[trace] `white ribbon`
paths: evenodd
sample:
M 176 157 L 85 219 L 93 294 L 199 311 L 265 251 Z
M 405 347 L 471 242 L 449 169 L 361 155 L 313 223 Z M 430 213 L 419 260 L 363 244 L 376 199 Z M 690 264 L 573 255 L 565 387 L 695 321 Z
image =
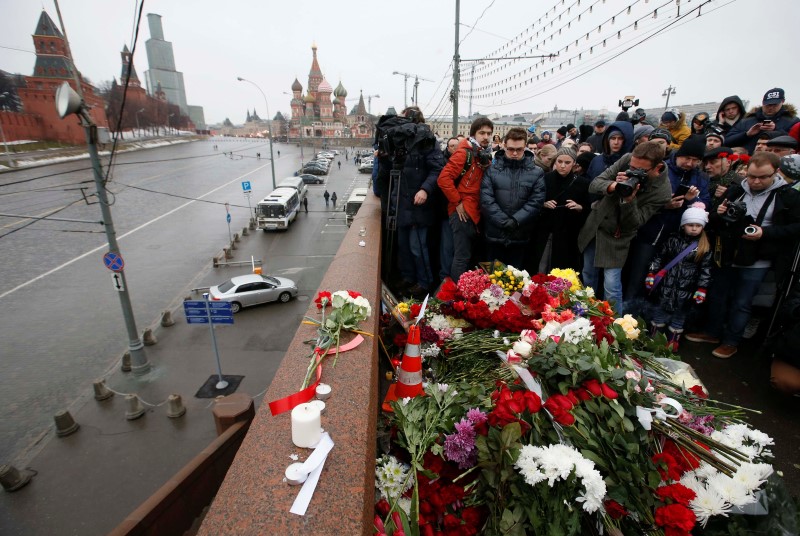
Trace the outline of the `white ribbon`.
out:
M 654 419 L 665 421 L 669 418 L 677 418 L 683 411 L 683 407 L 677 400 L 670 398 L 664 398 L 658 403 L 662 406 L 668 406 L 672 408 L 676 411 L 676 415 L 668 414 L 660 407 L 656 408 L 645 408 L 641 406 L 636 406 L 636 414 L 639 421 L 643 428 L 649 431 L 652 427 L 652 423 Z
M 313 496 L 317 484 L 326 459 L 334 444 L 328 433 L 324 432 L 314 451 L 302 465 L 301 470 L 307 473 L 308 475 L 289 512 L 298 515 L 305 515 L 307 509 Z
M 421 305 L 419 313 L 415 319 L 414 324 L 418 324 L 420 320 L 424 317 L 426 309 L 429 296 L 427 294 L 424 300 Z
M 527 389 L 537 394 L 542 399 L 542 389 L 540 383 L 533 377 L 528 368 L 513 364 L 508 363 L 507 355 L 501 351 L 497 351 L 497 354 L 503 362 L 510 366 L 518 375 L 525 385 Z

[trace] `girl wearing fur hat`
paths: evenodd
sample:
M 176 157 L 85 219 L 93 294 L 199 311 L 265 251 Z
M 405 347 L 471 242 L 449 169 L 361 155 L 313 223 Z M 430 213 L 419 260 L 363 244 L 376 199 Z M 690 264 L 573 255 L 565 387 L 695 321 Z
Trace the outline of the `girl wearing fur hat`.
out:
M 697 203 L 682 213 L 680 231 L 669 236 L 650 263 L 649 272 L 645 280 L 645 286 L 659 302 L 651 322 L 653 335 L 668 328 L 668 345 L 673 351 L 677 351 L 685 320 L 693 301 L 699 305 L 705 301 L 706 291 L 711 281 L 712 251 L 704 229 L 708 221 L 708 215 L 702 203 Z

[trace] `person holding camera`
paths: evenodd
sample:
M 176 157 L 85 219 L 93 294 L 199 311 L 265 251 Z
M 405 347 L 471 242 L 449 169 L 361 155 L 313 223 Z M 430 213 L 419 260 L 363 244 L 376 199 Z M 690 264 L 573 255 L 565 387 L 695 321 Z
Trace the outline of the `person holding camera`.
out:
M 599 278 L 599 271 L 603 270 L 605 298 L 614 301 L 617 313 L 624 311 L 622 293 L 622 269 L 627 259 L 631 242 L 639 229 L 671 199 L 671 188 L 664 161 L 664 149 L 656 142 L 649 141 L 636 146 L 632 153 L 625 155 L 591 182 L 588 193 L 603 196 L 593 206 L 588 218 L 578 236 L 578 246 L 583 255 L 583 266 L 582 277 L 585 285 L 596 288 Z
M 766 92 L 762 100 L 762 106 L 748 113 L 746 117 L 738 122 L 725 136 L 725 141 L 728 146 L 733 147 L 742 146 L 746 148 L 751 155 L 755 152 L 756 143 L 760 134 L 778 130 L 788 133 L 793 126 L 800 121 L 795 115 L 795 108 L 791 105 L 785 105 L 785 91 L 780 88 L 773 88 Z
M 481 183 L 485 171 L 491 163 L 492 157 L 490 142 L 494 126 L 491 120 L 486 117 L 478 117 L 472 123 L 470 129 L 470 137 L 462 140 L 440 173 L 437 182 L 442 192 L 447 199 L 447 207 L 449 228 L 452 234 L 452 256 L 448 259 L 442 257 L 443 269 L 455 281 L 469 269 L 481 215 L 480 208 Z
M 504 139 L 504 149 L 496 153 L 494 161 L 485 172 L 481 185 L 481 211 L 485 224 L 485 239 L 487 243 L 487 255 L 490 261 L 496 259 L 519 268 L 523 265 L 525 253 L 535 221 L 540 214 L 545 197 L 544 171 L 534 163 L 534 157 L 526 148 L 527 133 L 523 128 L 513 127 L 507 132 Z
M 725 192 L 725 200 L 710 217 L 710 226 L 716 233 L 714 262 L 720 266 L 708 295 L 709 319 L 704 332 L 686 334 L 686 340 L 718 345 L 711 355 L 725 360 L 736 354 L 745 327 L 750 317 L 751 303 L 768 271 L 774 269 L 779 288 L 790 270 L 797 240 L 800 236 L 800 192 L 791 188 L 777 172 L 781 161 L 775 154 L 762 151 L 755 154 L 749 160 L 746 179 L 740 184 L 732 183 Z

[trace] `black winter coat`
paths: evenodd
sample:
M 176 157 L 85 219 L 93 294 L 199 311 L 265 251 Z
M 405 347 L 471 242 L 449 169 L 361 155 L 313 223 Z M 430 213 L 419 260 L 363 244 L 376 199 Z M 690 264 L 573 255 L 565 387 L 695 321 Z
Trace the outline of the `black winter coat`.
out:
M 394 209 L 394 203 L 399 190 L 399 198 L 397 202 L 397 227 L 430 226 L 441 219 L 435 203 L 438 187 L 437 182 L 438 176 L 444 166 L 444 159 L 440 150 L 435 148 L 425 152 L 412 151 L 406 156 L 400 179 L 393 187 L 389 201 L 389 210 L 391 215 Z M 421 205 L 414 205 L 414 198 L 419 190 L 424 190 L 428 195 L 427 201 Z
M 658 298 L 659 303 L 662 309 L 667 312 L 675 312 L 689 307 L 694 293 L 698 288 L 707 289 L 711 282 L 712 251 L 707 251 L 698 262 L 695 249 L 669 270 L 653 292 Z M 660 248 L 658 252 L 651 262 L 649 272 L 655 274 L 668 264 L 699 237 L 688 237 L 682 232 L 670 235 Z
M 485 225 L 485 235 L 487 241 L 504 245 L 528 243 L 535 222 L 541 211 L 545 196 L 544 171 L 534 163 L 534 156 L 526 151 L 522 160 L 510 160 L 505 157 L 505 152 L 501 150 L 496 155 L 490 167 L 485 171 L 481 187 L 481 210 Z M 516 227 L 506 229 L 505 224 L 512 218 L 516 221 Z
M 750 112 L 725 134 L 725 145 L 729 147 L 745 147 L 751 155 L 753 153 L 758 139 L 758 135 L 752 137 L 747 135 L 747 131 L 757 123 L 762 122 L 766 117 L 763 112 L 763 107 L 758 107 Z M 790 104 L 784 104 L 776 115 L 770 118 L 775 124 L 775 130 L 780 130 L 788 133 L 792 126 L 800 120 L 796 115 L 796 108 Z

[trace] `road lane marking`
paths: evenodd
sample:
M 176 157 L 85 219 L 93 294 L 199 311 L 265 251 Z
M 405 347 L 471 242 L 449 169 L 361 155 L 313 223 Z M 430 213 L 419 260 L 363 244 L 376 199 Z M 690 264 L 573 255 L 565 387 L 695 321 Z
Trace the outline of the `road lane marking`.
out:
M 207 192 L 193 200 L 187 202 L 157 217 L 152 219 L 129 231 L 117 237 L 120 240 L 174 213 L 217 191 L 226 187 L 270 165 L 267 163 L 224 184 Z M 0 300 L 7 296 L 68 266 L 88 256 L 108 248 L 108 244 L 103 244 L 62 264 L 7 291 L 0 294 Z

